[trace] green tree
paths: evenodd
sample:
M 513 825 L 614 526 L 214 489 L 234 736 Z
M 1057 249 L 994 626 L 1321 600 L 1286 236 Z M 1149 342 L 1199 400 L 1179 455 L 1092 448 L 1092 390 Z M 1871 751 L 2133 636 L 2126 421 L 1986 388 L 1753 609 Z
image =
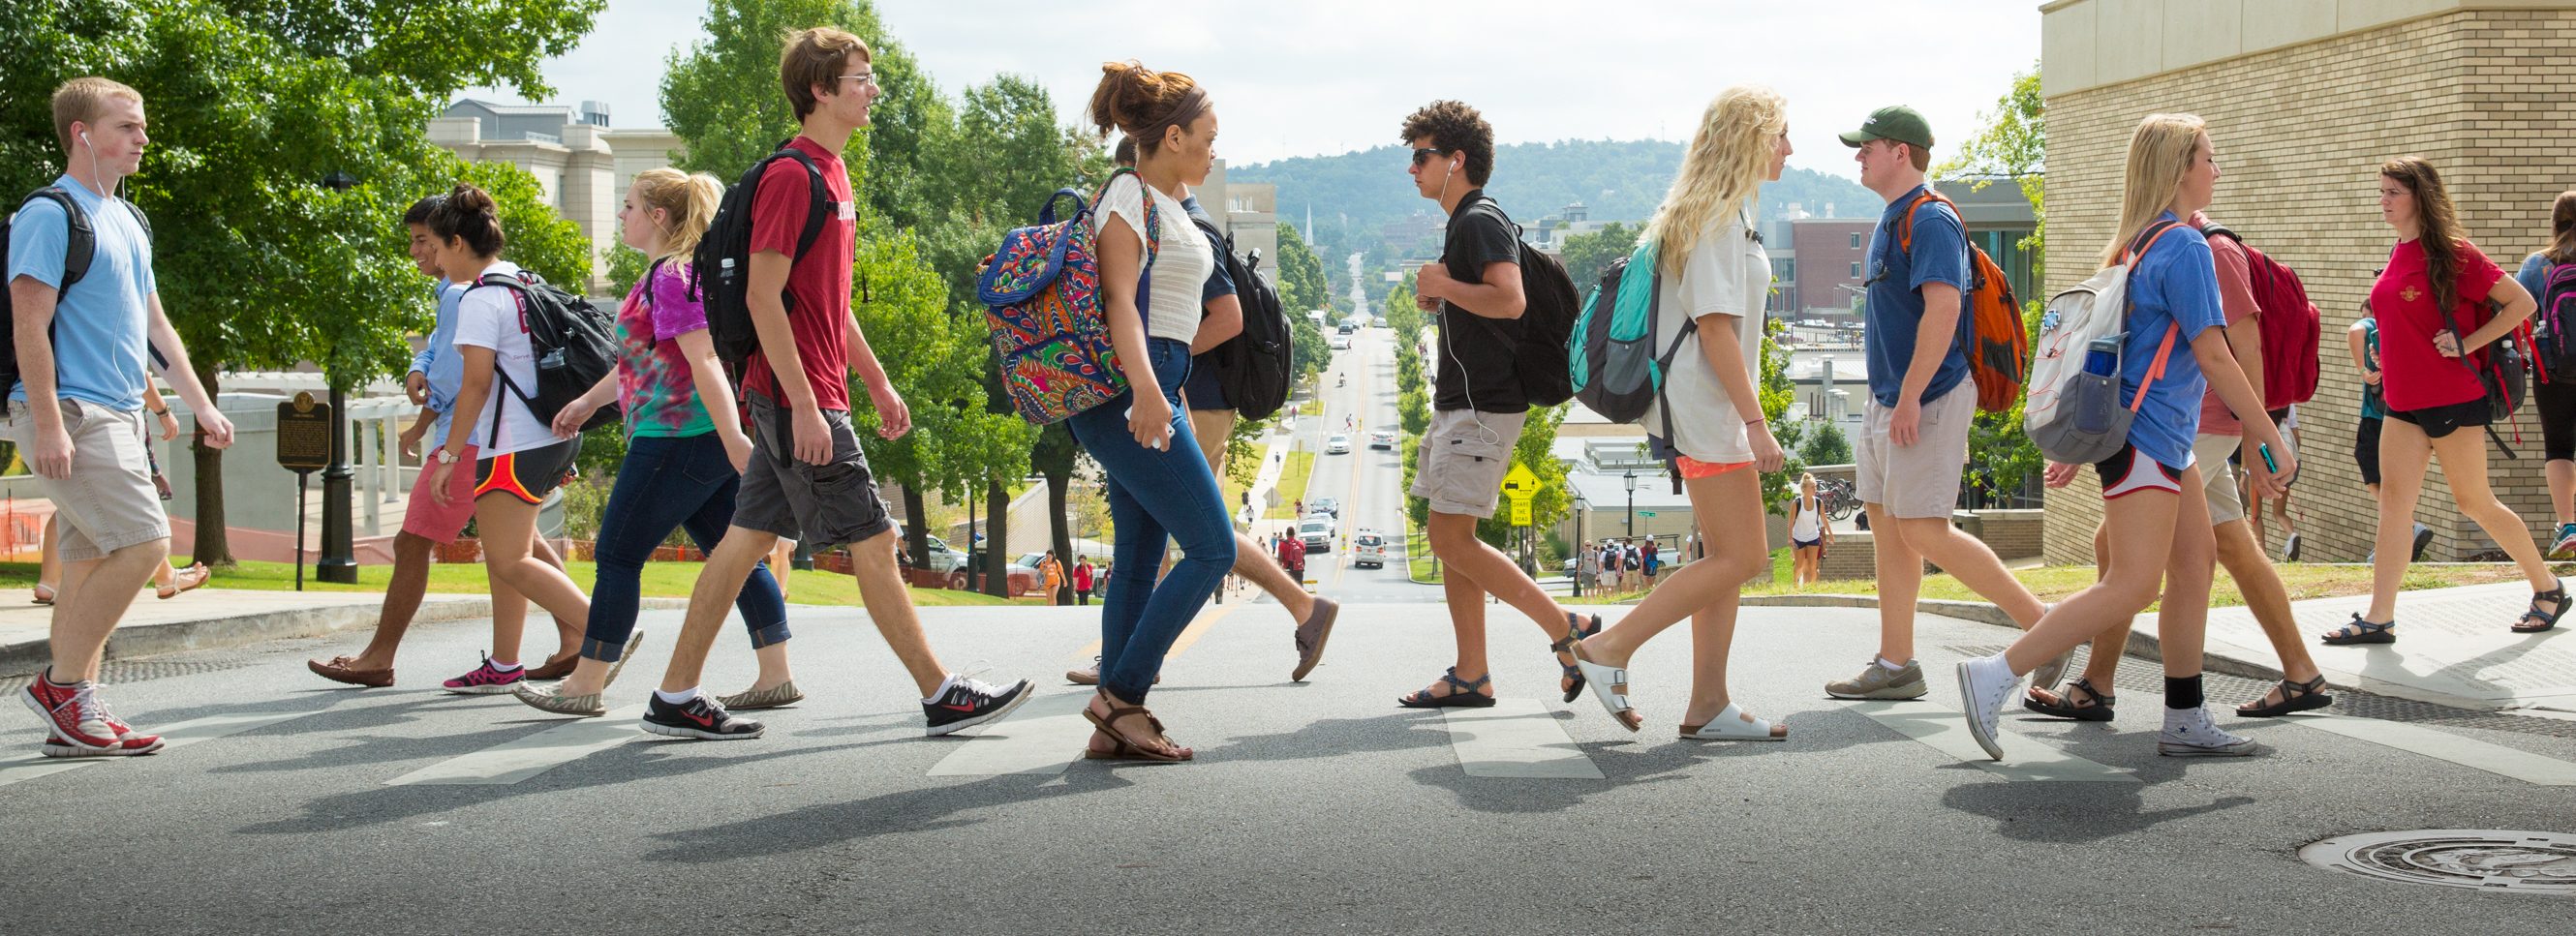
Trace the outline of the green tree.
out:
M 1833 422 L 1822 422 L 1807 434 L 1797 451 L 1800 458 L 1809 465 L 1828 465 L 1851 464 L 1853 457 L 1853 450 L 1845 434 Z
M 110 4 L 23 0 L 0 11 L 0 55 L 12 64 L 0 78 L 0 183 L 24 192 L 63 171 L 48 102 L 52 89 L 71 77 L 96 73 L 130 84 L 144 95 L 156 142 L 124 192 L 155 220 L 155 268 L 165 306 L 210 394 L 220 370 L 318 364 L 333 385 L 348 389 L 407 367 L 407 334 L 428 329 L 434 309 L 407 257 L 400 214 L 412 201 L 465 177 L 494 182 L 507 222 L 524 221 L 527 244 L 516 253 L 544 272 L 555 270 L 555 233 L 526 216 L 503 190 L 498 169 L 477 176 L 426 138 L 437 101 L 460 87 L 505 82 L 532 98 L 549 92 L 537 71 L 542 59 L 568 50 L 589 27 L 603 0 L 499 0 L 471 5 L 385 0 L 354 6 L 328 0 L 214 3 L 207 0 L 147 0 Z M 230 562 L 224 523 L 221 452 L 196 450 L 199 513 L 193 555 L 211 563 Z M 336 171 L 357 179 L 345 192 L 322 185 Z M 572 256 L 586 271 L 587 251 Z
M 1763 474 L 1762 485 L 1765 509 L 1780 514 L 1785 503 L 1795 496 L 1794 482 L 1807 470 L 1807 462 L 1795 453 L 1804 428 L 1787 415 L 1795 400 L 1795 387 L 1787 375 L 1790 353 L 1779 345 L 1776 337 L 1787 329 L 1785 319 L 1773 318 L 1765 322 L 1765 335 L 1760 348 L 1760 386 L 1758 393 L 1765 418 L 1788 457 L 1782 472 Z
M 1613 222 L 1597 231 L 1566 238 L 1563 247 L 1564 264 L 1579 293 L 1588 294 L 1612 263 L 1633 253 L 1642 227 L 1627 227 L 1617 222 Z

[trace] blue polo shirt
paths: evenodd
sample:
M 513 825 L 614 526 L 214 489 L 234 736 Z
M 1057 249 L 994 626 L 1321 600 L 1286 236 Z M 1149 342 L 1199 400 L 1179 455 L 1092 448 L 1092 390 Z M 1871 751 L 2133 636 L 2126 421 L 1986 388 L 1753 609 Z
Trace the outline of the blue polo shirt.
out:
M 1963 299 L 1971 281 L 1963 223 L 1950 207 L 1937 201 L 1925 202 L 1913 215 L 1910 250 L 1899 250 L 1897 231 L 1900 213 L 1929 187 L 1917 186 L 1889 204 L 1875 229 L 1867 257 L 1868 279 L 1865 304 L 1865 354 L 1872 397 L 1881 407 L 1895 407 L 1914 353 L 1926 304 L 1919 290 L 1929 282 L 1949 283 L 1963 294 L 1957 330 L 1946 338 L 1950 347 L 1919 401 L 1926 404 L 1943 396 L 1967 377 L 1968 363 L 1962 339 L 1970 323 Z
M 97 195 L 66 174 L 53 183 L 67 190 L 95 229 L 95 252 L 84 278 L 59 295 L 54 318 L 54 352 L 58 398 L 84 401 L 118 411 L 139 411 L 147 388 L 147 329 L 149 300 L 157 293 L 149 236 L 141 220 L 126 203 Z M 10 228 L 7 280 L 29 277 L 49 287 L 59 287 L 64 277 L 70 224 L 62 207 L 48 198 L 28 202 L 16 215 Z M 27 393 L 22 382 L 11 386 L 9 400 L 24 402 Z
M 2148 390 L 2129 431 L 2129 441 L 2139 452 L 2166 466 L 2180 468 L 2189 464 L 2207 385 L 2189 343 L 2204 330 L 2226 328 L 2226 316 L 2219 296 L 2212 251 L 2201 233 L 2184 224 L 2165 233 L 2136 264 L 2128 285 L 2129 310 L 2122 373 L 2122 405 L 2132 403 L 2170 326 L 2179 325 L 2162 374 Z M 2160 219 L 2174 220 L 2168 211 Z
M 467 288 L 441 277 L 433 288 L 437 307 L 435 326 L 424 349 L 416 355 L 410 369 L 424 374 L 427 393 L 427 408 L 437 414 L 430 440 L 431 447 L 443 447 L 451 425 L 455 398 L 461 389 L 463 360 L 455 345 L 459 304 Z

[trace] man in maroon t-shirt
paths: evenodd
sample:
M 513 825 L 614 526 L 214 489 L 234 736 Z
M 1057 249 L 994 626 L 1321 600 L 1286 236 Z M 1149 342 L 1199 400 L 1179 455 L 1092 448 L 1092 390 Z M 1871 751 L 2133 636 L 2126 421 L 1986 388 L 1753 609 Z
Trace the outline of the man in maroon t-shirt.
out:
M 878 96 L 870 49 L 855 36 L 833 28 L 815 28 L 791 35 L 781 59 L 781 80 L 804 132 L 787 145 L 811 159 L 825 188 L 830 217 L 805 255 L 795 254 L 813 198 L 814 173 L 792 157 L 773 160 L 755 184 L 747 301 L 760 348 L 748 361 L 742 391 L 755 446 L 743 471 L 730 528 L 701 571 L 666 676 L 643 718 L 648 732 L 713 739 L 756 738 L 763 726 L 732 715 L 697 688 L 704 662 L 736 594 L 752 570 L 782 537 L 808 543 L 818 551 L 847 543 L 869 615 L 918 686 L 930 735 L 939 735 L 1000 718 L 1029 697 L 1033 687 L 1027 679 L 1000 688 L 947 671 L 929 648 L 898 572 L 896 529 L 850 426 L 847 375 L 855 370 L 868 389 L 884 438 L 898 438 L 910 429 L 909 414 L 850 312 L 856 205 L 841 154 Z M 745 693 L 766 707 L 801 700 L 789 681 Z

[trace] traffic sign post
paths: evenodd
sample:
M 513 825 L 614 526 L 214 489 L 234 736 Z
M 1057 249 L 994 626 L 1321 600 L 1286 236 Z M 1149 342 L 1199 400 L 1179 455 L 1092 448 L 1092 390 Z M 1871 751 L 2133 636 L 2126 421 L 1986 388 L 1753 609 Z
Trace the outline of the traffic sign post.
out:
M 1510 524 L 1521 529 L 1521 565 L 1526 573 L 1530 571 L 1530 549 L 1533 521 L 1532 501 L 1539 490 L 1539 478 L 1526 466 L 1515 462 L 1503 481 L 1502 492 L 1509 502 Z
M 276 455 L 280 466 L 298 475 L 298 497 L 296 555 L 296 590 L 302 591 L 306 495 L 310 475 L 329 466 L 334 438 L 332 417 L 333 409 L 329 404 L 316 402 L 310 392 L 299 392 L 292 401 L 277 404 Z

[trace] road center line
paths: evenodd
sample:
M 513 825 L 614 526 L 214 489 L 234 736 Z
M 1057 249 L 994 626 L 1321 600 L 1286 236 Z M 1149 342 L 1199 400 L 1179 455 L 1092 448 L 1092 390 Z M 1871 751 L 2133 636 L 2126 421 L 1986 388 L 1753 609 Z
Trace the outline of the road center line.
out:
M 240 713 L 212 716 L 175 723 L 159 729 L 167 750 L 316 714 L 317 711 L 274 713 Z M 0 759 L 0 787 L 44 776 L 124 758 L 106 757 L 74 758 L 54 758 L 32 753 Z
M 646 706 L 636 705 L 610 711 L 602 717 L 575 721 L 480 751 L 443 761 L 387 781 L 385 785 L 509 785 L 534 777 L 572 760 L 643 737 L 639 722 Z
M 2295 724 L 2441 760 L 2538 785 L 2576 786 L 2576 764 L 2437 730 L 2429 727 L 2377 719 L 2334 715 L 2287 718 Z
M 1554 713 L 1537 700 L 1505 698 L 1489 708 L 1447 708 L 1441 709 L 1455 755 L 1467 776 L 1548 779 L 1604 779 L 1603 775 L 1564 730 Z
M 2003 761 L 1991 761 L 1968 730 L 1961 711 L 1923 701 L 1844 701 L 1845 707 L 1929 747 L 2013 781 L 2044 782 L 2140 782 L 2132 770 L 2105 765 L 2069 754 L 2024 735 L 1998 730 L 1998 740 L 2006 755 Z

